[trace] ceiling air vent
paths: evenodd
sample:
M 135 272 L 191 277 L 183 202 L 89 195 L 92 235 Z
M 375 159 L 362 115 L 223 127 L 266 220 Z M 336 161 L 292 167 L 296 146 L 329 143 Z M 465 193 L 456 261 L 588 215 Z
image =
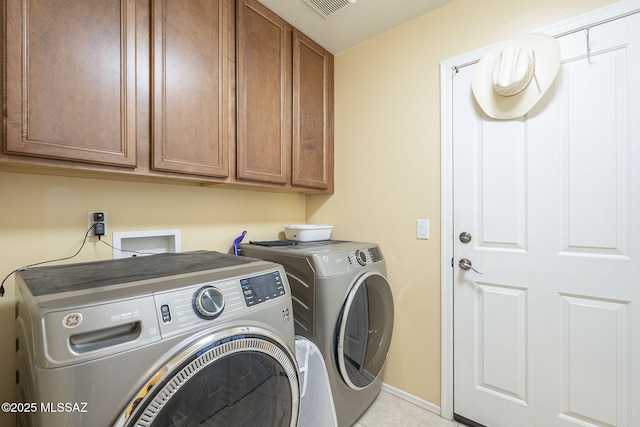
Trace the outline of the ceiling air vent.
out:
M 355 4 L 357 0 L 302 0 L 309 5 L 321 15 L 326 18 L 336 12 L 351 4 Z

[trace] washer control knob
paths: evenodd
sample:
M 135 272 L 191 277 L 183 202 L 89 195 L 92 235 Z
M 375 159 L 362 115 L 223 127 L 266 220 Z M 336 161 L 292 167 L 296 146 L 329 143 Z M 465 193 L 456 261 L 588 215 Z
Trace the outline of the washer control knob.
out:
M 193 307 L 197 315 L 202 318 L 209 320 L 214 319 L 220 315 L 224 308 L 225 302 L 223 294 L 216 288 L 212 286 L 205 286 L 196 291 L 193 297 Z
M 367 260 L 366 255 L 363 251 L 359 250 L 357 250 L 355 254 L 358 262 L 361 266 L 365 266 Z

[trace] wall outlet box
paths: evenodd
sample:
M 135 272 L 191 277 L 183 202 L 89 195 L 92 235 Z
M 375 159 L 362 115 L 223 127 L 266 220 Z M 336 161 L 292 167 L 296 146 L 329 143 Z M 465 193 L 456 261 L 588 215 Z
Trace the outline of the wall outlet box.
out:
M 170 230 L 134 231 L 128 232 L 113 232 L 113 259 L 143 256 L 162 253 L 174 253 L 181 252 L 181 231 L 178 229 Z

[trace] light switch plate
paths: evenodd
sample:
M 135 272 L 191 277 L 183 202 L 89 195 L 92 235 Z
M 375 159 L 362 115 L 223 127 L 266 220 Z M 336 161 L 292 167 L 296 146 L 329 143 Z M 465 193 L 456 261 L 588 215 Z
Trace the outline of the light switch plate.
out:
M 417 231 L 416 235 L 417 239 L 423 239 L 428 240 L 430 235 L 430 227 L 429 220 L 427 219 L 418 219 L 417 222 Z

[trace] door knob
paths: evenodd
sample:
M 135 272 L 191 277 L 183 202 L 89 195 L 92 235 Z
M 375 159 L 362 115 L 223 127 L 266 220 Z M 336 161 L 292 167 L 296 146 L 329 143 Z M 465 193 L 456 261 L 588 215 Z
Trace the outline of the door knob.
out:
M 483 273 L 480 272 L 474 268 L 473 267 L 472 263 L 469 259 L 465 258 L 461 258 L 463 259 L 460 259 L 458 264 L 461 270 L 467 271 L 470 270 L 482 275 Z
M 472 237 L 470 233 L 468 232 L 461 232 L 459 236 L 459 240 L 463 243 L 469 243 L 472 239 Z

